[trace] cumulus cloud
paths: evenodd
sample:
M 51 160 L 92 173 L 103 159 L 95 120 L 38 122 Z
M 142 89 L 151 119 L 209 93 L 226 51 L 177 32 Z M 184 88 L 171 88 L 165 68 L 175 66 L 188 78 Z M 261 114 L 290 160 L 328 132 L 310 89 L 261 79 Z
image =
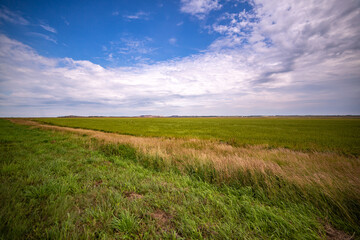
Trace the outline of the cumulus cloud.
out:
M 234 14 L 224 14 L 211 28 L 221 36 L 203 53 L 183 58 L 132 67 L 105 68 L 88 61 L 79 61 L 68 58 L 57 59 L 44 57 L 28 46 L 23 44 L 4 35 L 0 35 L 0 116 L 53 116 L 70 114 L 87 115 L 137 115 L 144 114 L 215 115 L 288 114 L 360 114 L 360 30 L 358 26 L 360 5 L 357 1 L 340 2 L 336 1 L 272 1 L 254 1 L 254 7 L 251 11 Z
M 220 51 L 221 49 L 232 48 L 241 46 L 251 52 L 253 57 L 259 64 L 254 63 L 253 67 L 257 66 L 259 76 L 252 81 L 264 85 L 268 83 L 289 84 L 295 85 L 300 83 L 307 84 L 319 84 L 323 81 L 325 89 L 327 84 L 334 84 L 338 85 L 355 84 L 357 90 L 359 86 L 359 60 L 358 56 L 360 47 L 360 29 L 357 24 L 360 20 L 359 10 L 360 4 L 355 1 L 344 4 L 337 1 L 310 1 L 306 2 L 292 1 L 255 1 L 254 8 L 251 12 L 242 12 L 235 14 L 226 14 L 221 19 L 222 23 L 215 23 L 212 27 L 214 31 L 224 35 L 213 42 L 209 49 Z
M 203 19 L 210 11 L 219 9 L 223 6 L 217 2 L 219 1 L 217 0 L 181 0 L 181 8 L 180 8 L 182 12 L 190 14 L 199 18 L 199 19 Z

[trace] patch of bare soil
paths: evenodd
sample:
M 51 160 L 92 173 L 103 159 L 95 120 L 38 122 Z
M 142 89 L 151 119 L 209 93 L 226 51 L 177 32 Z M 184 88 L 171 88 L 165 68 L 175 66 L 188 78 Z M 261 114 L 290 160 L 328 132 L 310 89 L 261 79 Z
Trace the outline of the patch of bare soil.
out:
M 165 229 L 169 228 L 171 222 L 172 216 L 168 214 L 161 210 L 157 210 L 149 215 L 156 221 L 160 228 Z
M 329 240 L 351 240 L 355 239 L 355 237 L 354 235 L 350 236 L 350 235 L 340 230 L 336 229 L 330 224 L 326 222 L 325 221 L 324 226 L 326 234 L 326 239 Z
M 101 180 L 97 181 L 95 181 L 94 183 L 94 187 L 95 186 L 97 187 L 101 185 L 103 181 Z
M 133 192 L 124 192 L 125 197 L 132 200 L 136 199 L 140 199 L 143 198 L 143 195 Z

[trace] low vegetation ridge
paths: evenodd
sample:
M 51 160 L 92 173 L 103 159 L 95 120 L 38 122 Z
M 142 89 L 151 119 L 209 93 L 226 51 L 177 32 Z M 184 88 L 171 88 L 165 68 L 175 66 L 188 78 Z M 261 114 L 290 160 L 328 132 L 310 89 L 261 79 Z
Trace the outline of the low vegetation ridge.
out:
M 1 232 L 11 237 L 27 231 L 28 236 L 79 236 L 113 238 L 140 237 L 187 238 L 226 238 L 249 239 L 267 238 L 304 239 L 339 238 L 350 239 L 359 236 L 360 199 L 359 186 L 360 160 L 355 156 L 337 152 L 297 151 L 260 145 L 240 146 L 211 138 L 206 139 L 138 137 L 80 129 L 45 125 L 25 120 L 14 119 L 13 122 L 29 125 L 38 128 L 58 131 L 43 131 L 13 125 L 3 120 L 1 124 L 2 158 L 2 193 L 7 193 L 2 197 Z M 51 216 L 50 220 L 40 222 L 36 229 L 12 229 L 25 219 L 14 217 L 10 202 L 39 211 L 33 214 L 24 211 L 33 218 Z M 28 187 L 37 194 L 28 196 L 22 195 Z M 64 204 L 64 214 L 53 210 L 60 204 Z M 76 191 L 66 190 L 73 183 Z M 51 203 L 50 199 L 63 199 L 65 204 L 59 200 Z M 46 209 L 39 209 L 36 204 L 40 204 Z M 27 161 L 24 170 L 19 168 Z M 94 201 L 84 201 L 91 196 Z M 77 137 L 67 132 L 77 133 Z M 349 234 L 339 231 L 334 229 L 341 229 Z

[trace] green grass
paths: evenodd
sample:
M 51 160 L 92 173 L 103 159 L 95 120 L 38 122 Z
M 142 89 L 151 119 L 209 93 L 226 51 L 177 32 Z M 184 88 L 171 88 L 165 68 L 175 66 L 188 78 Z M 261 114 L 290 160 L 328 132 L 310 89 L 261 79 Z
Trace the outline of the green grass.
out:
M 227 118 L 43 118 L 35 120 L 47 123 L 57 125 L 98 130 L 138 136 L 173 137 L 212 139 L 228 143 L 235 146 L 256 145 L 265 145 L 270 148 L 275 147 L 280 147 L 304 151 L 330 151 L 348 155 L 360 156 L 360 119 L 340 118 Z
M 298 196 L 275 199 L 270 197 L 258 186 L 234 186 L 208 183 L 200 174 L 181 174 L 175 169 L 168 169 L 161 167 L 161 159 L 156 159 L 160 164 L 154 164 L 155 160 L 139 154 L 131 147 L 124 145 L 105 145 L 85 136 L 77 137 L 71 134 L 40 130 L 13 124 L 0 118 L 0 180 L 0 239 L 52 238 L 59 239 L 97 238 L 106 239 L 118 238 L 123 239 L 151 239 L 155 238 L 168 239 L 200 239 L 204 238 L 223 239 L 320 239 L 326 237 L 321 221 L 327 221 L 330 215 L 327 209 L 320 208 Z M 345 219 L 334 219 L 343 222 L 343 228 L 352 231 L 357 228 L 356 224 L 346 223 Z M 291 185 L 279 179 L 283 188 L 291 191 Z

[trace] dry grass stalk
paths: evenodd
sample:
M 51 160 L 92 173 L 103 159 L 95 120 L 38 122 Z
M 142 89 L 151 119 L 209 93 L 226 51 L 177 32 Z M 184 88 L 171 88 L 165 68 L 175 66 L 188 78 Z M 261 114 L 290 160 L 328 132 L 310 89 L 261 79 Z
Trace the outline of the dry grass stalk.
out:
M 169 162 L 176 161 L 181 169 L 181 165 L 192 164 L 196 161 L 201 164 L 212 163 L 216 170 L 222 173 L 224 179 L 229 178 L 240 169 L 261 172 L 270 172 L 285 179 L 295 183 L 301 186 L 306 185 L 313 185 L 320 186 L 325 192 L 340 191 L 351 191 L 360 197 L 360 159 L 348 157 L 336 153 L 310 152 L 300 152 L 282 148 L 272 149 L 268 149 L 264 146 L 236 147 L 210 140 L 169 138 L 139 137 L 110 133 L 106 133 L 98 131 L 48 125 L 24 119 L 11 119 L 12 122 L 44 129 L 76 133 L 81 135 L 85 134 L 89 136 L 103 141 L 107 143 L 129 144 L 145 155 L 158 156 Z

